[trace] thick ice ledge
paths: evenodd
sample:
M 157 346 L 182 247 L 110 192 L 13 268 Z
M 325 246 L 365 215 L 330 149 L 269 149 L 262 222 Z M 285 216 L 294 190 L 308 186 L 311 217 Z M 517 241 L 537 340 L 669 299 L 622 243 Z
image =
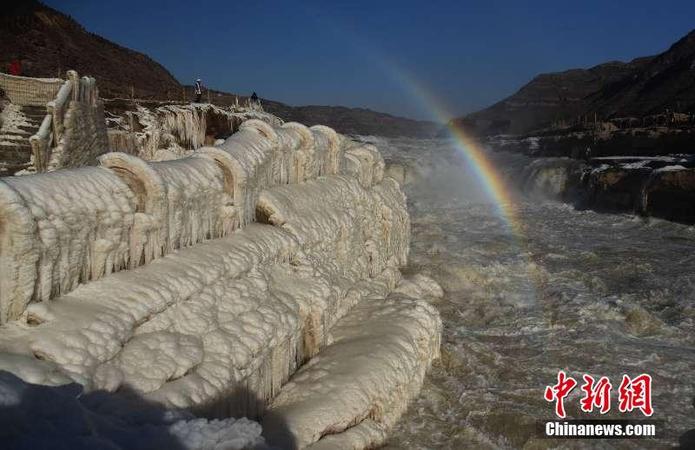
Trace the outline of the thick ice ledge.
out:
M 0 323 L 0 367 L 33 384 L 58 385 L 77 382 L 89 393 L 101 390 L 117 396 L 126 391 L 169 410 L 182 410 L 211 417 L 263 417 L 268 404 L 273 406 L 267 418 L 270 436 L 285 436 L 301 447 L 310 445 L 356 448 L 377 445 L 421 385 L 424 373 L 438 354 L 440 323 L 435 310 L 423 299 L 441 293 L 436 283 L 422 276 L 402 281 L 399 269 L 407 263 L 411 229 L 404 196 L 397 182 L 385 176 L 383 160 L 375 147 L 353 142 L 324 127 L 308 127 L 292 123 L 278 127 L 250 119 L 221 146 L 204 148 L 183 159 L 151 163 L 121 152 L 103 155 L 100 166 L 0 181 Z M 283 418 L 285 430 L 270 418 Z
M 383 442 L 387 432 L 405 409 L 409 400 L 419 392 L 425 373 L 433 360 L 439 356 L 439 342 L 441 323 L 436 309 L 423 300 L 418 300 L 396 293 L 385 299 L 369 299 L 359 304 L 334 327 L 329 336 L 331 343 L 293 376 L 273 401 L 268 419 L 263 422 L 266 437 L 270 443 L 294 442 L 297 448 L 336 449 L 371 448 Z
M 276 126 L 254 119 L 243 123 L 237 132 L 219 147 L 202 147 L 190 157 L 164 162 L 148 162 L 126 153 L 110 153 L 100 157 L 101 167 L 62 170 L 46 174 L 3 178 L 0 182 L 0 253 L 2 257 L 2 271 L 0 275 L 0 324 L 19 318 L 29 303 L 49 300 L 72 291 L 78 284 L 98 279 L 112 272 L 139 267 L 175 250 L 207 240 L 223 237 L 235 230 L 255 221 L 257 200 L 263 190 L 279 185 L 300 183 L 324 175 L 347 174 L 358 178 L 366 188 L 378 183 L 382 161 L 374 149 L 364 149 L 326 127 L 307 127 L 293 123 Z M 353 155 L 363 154 L 362 160 Z

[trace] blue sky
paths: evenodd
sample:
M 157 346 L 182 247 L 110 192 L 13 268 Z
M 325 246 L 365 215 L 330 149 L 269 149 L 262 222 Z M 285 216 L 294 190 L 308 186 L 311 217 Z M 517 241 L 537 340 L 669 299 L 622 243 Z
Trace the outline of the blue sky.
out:
M 524 1 L 355 0 L 347 1 L 217 0 L 201 1 L 140 1 L 45 0 L 45 3 L 74 17 L 87 29 L 127 47 L 143 51 L 168 68 L 179 81 L 190 84 L 198 76 L 212 88 L 243 94 L 255 91 L 261 96 L 295 105 L 315 104 L 357 106 L 417 118 L 432 118 L 431 99 L 439 103 L 451 114 L 461 114 L 482 108 L 516 91 L 537 73 L 590 66 L 611 60 L 627 60 L 660 52 L 695 27 L 695 1 Z M 431 97 L 426 101 L 412 89 L 413 81 Z

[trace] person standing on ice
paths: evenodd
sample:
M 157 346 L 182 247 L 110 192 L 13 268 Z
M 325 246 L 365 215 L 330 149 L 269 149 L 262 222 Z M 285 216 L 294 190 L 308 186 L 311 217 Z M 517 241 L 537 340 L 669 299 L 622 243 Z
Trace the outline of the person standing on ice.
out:
M 203 88 L 202 81 L 199 77 L 195 82 L 194 89 L 194 93 L 195 91 L 196 98 L 195 102 L 198 103 L 200 102 L 202 96 L 202 92 Z

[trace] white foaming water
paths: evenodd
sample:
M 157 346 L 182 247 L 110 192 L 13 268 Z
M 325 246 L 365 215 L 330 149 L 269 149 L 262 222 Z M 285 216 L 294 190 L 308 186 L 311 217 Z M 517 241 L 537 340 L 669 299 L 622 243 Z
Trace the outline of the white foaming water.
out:
M 507 225 L 476 180 L 474 171 L 455 155 L 448 140 L 362 138 L 377 143 L 387 161 L 387 173 L 405 182 L 412 223 L 411 271 L 426 273 L 441 284 L 446 294 L 437 304 L 443 322 L 442 357 L 428 376 L 422 392 L 391 434 L 387 448 L 604 448 L 660 448 L 678 444 L 680 436 L 695 427 L 694 388 L 691 378 L 695 365 L 693 322 L 695 318 L 695 230 L 691 227 L 658 220 L 574 210 L 570 205 L 521 198 L 513 207 L 521 223 L 522 236 L 512 236 Z M 556 441 L 542 438 L 536 431 L 536 422 L 553 417 L 553 405 L 542 398 L 545 386 L 554 384 L 561 368 L 582 383 L 582 373 L 612 378 L 612 411 L 606 415 L 579 413 L 580 388 L 576 388 L 565 402 L 569 418 L 641 419 L 641 413 L 619 414 L 617 406 L 617 387 L 624 372 L 633 377 L 644 372 L 653 375 L 653 419 L 661 421 L 658 440 Z M 514 172 L 529 161 L 523 157 L 494 154 L 500 169 Z

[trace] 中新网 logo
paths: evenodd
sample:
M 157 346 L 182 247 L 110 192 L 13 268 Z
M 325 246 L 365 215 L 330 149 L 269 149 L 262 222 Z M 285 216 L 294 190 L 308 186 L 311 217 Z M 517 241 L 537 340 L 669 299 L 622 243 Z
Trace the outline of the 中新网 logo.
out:
M 632 378 L 624 373 L 617 390 L 618 394 L 618 410 L 623 413 L 638 410 L 648 417 L 654 413 L 651 400 L 652 378 L 647 374 L 642 374 Z M 597 379 L 587 374 L 583 374 L 583 383 L 580 388 L 583 394 L 580 400 L 580 407 L 583 412 L 591 413 L 597 410 L 601 415 L 609 412 L 611 408 L 611 393 L 613 386 L 608 377 L 603 376 Z M 557 376 L 557 383 L 546 387 L 544 397 L 546 401 L 555 403 L 555 414 L 560 418 L 566 418 L 565 399 L 579 385 L 576 380 L 561 370 Z

